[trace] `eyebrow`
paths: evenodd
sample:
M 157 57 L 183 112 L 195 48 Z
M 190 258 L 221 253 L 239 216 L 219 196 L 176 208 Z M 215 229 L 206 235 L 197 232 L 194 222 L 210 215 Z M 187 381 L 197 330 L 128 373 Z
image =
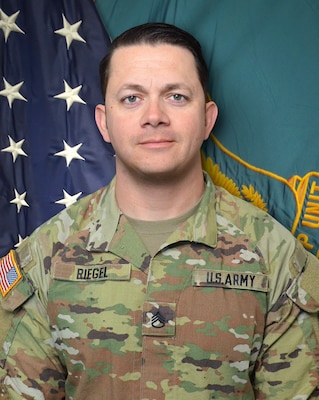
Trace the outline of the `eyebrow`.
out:
M 176 90 L 186 90 L 190 92 L 192 92 L 191 88 L 189 86 L 182 83 L 174 83 L 170 84 L 166 84 L 161 90 L 162 92 L 166 92 Z M 138 84 L 133 84 L 129 83 L 122 86 L 119 91 L 127 90 L 131 90 L 143 93 L 147 93 L 147 89 L 143 86 Z
M 145 90 L 143 86 L 138 84 L 126 84 L 121 87 L 120 87 L 119 91 L 131 90 L 141 92 L 145 92 Z

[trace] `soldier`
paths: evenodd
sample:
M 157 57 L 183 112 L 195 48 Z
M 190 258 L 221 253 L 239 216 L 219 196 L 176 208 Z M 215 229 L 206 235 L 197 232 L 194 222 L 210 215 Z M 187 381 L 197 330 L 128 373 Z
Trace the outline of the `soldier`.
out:
M 113 143 L 116 154 L 116 176 L 110 185 L 80 200 L 41 226 L 15 250 L 1 260 L 1 275 L 10 274 L 10 281 L 1 280 L 2 309 L 12 321 L 6 332 L 1 354 L 1 399 L 145 400 L 272 399 L 302 400 L 319 398 L 319 295 L 318 282 L 319 260 L 305 251 L 292 235 L 269 215 L 214 185 L 201 168 L 200 147 L 215 125 L 217 106 L 206 98 L 207 70 L 198 42 L 189 34 L 171 25 L 152 23 L 130 29 L 113 41 L 110 51 L 101 62 L 101 79 L 106 104 L 96 106 L 96 122 L 105 141 Z

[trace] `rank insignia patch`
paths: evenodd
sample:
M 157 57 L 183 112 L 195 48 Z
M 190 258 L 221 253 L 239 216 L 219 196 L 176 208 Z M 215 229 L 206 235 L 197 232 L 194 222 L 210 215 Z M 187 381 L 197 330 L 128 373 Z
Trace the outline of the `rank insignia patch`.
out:
M 12 288 L 19 282 L 22 277 L 21 273 L 17 264 L 14 256 L 14 252 L 11 250 L 9 254 L 2 258 L 0 262 L 0 288 L 2 296 L 5 297 Z

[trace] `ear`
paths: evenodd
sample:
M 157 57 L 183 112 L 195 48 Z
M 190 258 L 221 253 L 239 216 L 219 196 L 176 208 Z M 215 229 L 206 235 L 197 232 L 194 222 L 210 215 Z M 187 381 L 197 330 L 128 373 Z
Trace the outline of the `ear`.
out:
M 107 124 L 106 119 L 106 110 L 105 105 L 99 104 L 98 104 L 95 109 L 95 120 L 99 130 L 103 138 L 106 142 L 110 142 L 110 138 L 108 132 Z
M 216 104 L 212 101 L 206 103 L 205 125 L 205 132 L 206 130 L 205 140 L 208 138 L 215 124 L 217 118 L 218 112 L 218 108 Z

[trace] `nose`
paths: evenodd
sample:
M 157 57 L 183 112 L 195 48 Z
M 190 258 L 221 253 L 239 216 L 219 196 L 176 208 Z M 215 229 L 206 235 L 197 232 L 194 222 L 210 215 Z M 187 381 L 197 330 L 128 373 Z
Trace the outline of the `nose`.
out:
M 165 109 L 165 105 L 161 99 L 155 98 L 154 99 L 150 98 L 146 103 L 145 106 L 141 121 L 141 126 L 149 125 L 153 127 L 155 127 L 163 124 L 167 125 L 169 122 L 169 118 L 167 113 Z

